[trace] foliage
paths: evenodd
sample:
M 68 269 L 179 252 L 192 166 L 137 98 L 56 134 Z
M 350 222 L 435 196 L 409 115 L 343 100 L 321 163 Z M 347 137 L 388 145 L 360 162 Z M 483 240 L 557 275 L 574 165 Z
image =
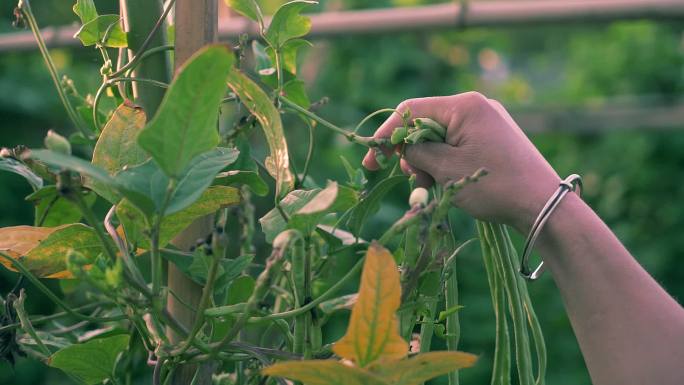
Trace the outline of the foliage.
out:
M 394 104 L 399 97 L 407 97 L 417 95 L 423 95 L 427 93 L 439 93 L 452 92 L 456 89 L 462 89 L 483 86 L 477 82 L 477 76 L 473 76 L 472 73 L 479 71 L 474 60 L 470 60 L 475 65 L 450 67 L 447 61 L 453 59 L 448 57 L 450 51 L 446 50 L 440 51 L 440 45 L 433 41 L 438 40 L 447 40 L 451 46 L 461 46 L 466 45 L 470 51 L 471 58 L 477 57 L 477 52 L 484 47 L 485 42 L 494 41 L 494 46 L 501 52 L 506 50 L 519 51 L 524 58 L 530 48 L 520 43 L 516 44 L 509 41 L 509 36 L 525 36 L 525 31 L 504 31 L 505 38 L 498 37 L 497 33 L 478 31 L 466 31 L 465 33 L 443 34 L 428 37 L 424 40 L 420 37 L 400 37 L 397 44 L 390 44 L 389 39 L 364 39 L 364 43 L 360 44 L 357 38 L 354 42 L 344 40 L 336 42 L 330 49 L 329 63 L 328 67 L 335 68 L 335 75 L 325 74 L 315 82 L 312 95 L 326 94 L 331 96 L 335 102 L 324 110 L 329 116 L 334 116 L 341 120 L 348 119 L 357 119 L 354 115 L 359 113 L 358 109 L 364 110 L 370 106 Z M 616 138 L 610 139 L 603 136 L 584 138 L 576 138 L 569 135 L 560 141 L 550 136 L 537 137 L 537 142 L 541 144 L 546 153 L 556 154 L 556 162 L 562 170 L 574 170 L 578 163 L 573 154 L 579 145 L 586 146 L 591 153 L 589 171 L 596 173 L 609 172 L 612 176 L 609 181 L 600 183 L 608 183 L 617 189 L 611 189 L 612 193 L 605 197 L 596 196 L 597 187 L 590 188 L 588 196 L 592 199 L 591 190 L 594 190 L 594 199 L 601 202 L 604 212 L 609 212 L 608 219 L 614 221 L 620 220 L 620 215 L 624 215 L 625 210 L 629 211 L 634 219 L 652 217 L 654 221 L 666 221 L 676 228 L 676 221 L 672 222 L 672 215 L 667 213 L 666 205 L 662 204 L 663 200 L 651 198 L 649 194 L 643 191 L 650 191 L 652 186 L 661 186 L 656 190 L 661 190 L 661 196 L 669 196 L 676 186 L 672 187 L 661 182 L 669 178 L 656 178 L 668 173 L 676 173 L 677 169 L 657 173 L 649 177 L 644 177 L 644 165 L 659 157 L 666 157 L 670 154 L 676 153 L 676 141 L 671 143 L 667 136 L 658 136 L 656 143 L 647 140 L 640 135 L 630 134 L 623 134 Z M 581 99 L 570 99 L 579 95 L 580 89 L 587 89 L 587 86 L 591 86 L 592 92 L 600 98 L 604 95 L 614 93 L 623 90 L 650 91 L 648 76 L 636 77 L 629 67 L 619 63 L 625 55 L 618 48 L 609 56 L 617 60 L 610 60 L 611 65 L 604 68 L 597 68 L 594 72 L 590 70 L 582 72 L 587 63 L 596 62 L 598 67 L 600 63 L 591 57 L 591 51 L 582 50 L 582 46 L 594 47 L 597 32 L 589 28 L 586 32 L 577 31 L 574 45 L 566 50 L 574 53 L 573 60 L 568 60 L 569 65 L 573 67 L 576 74 L 572 77 L 580 80 L 576 82 L 577 86 L 571 93 L 560 95 L 574 102 Z M 652 28 L 647 25 L 639 27 L 622 26 L 618 25 L 606 31 L 603 45 L 609 46 L 611 41 L 619 41 L 621 47 L 628 43 L 637 47 L 622 51 L 630 53 L 624 61 L 631 64 L 649 65 L 638 60 L 642 56 L 638 53 L 643 51 L 647 46 L 643 41 L 655 37 L 670 36 L 662 31 L 666 28 Z M 396 205 L 386 205 L 387 200 L 398 201 L 403 198 L 407 189 L 405 183 L 397 182 L 391 193 L 377 200 L 382 203 L 383 210 L 378 216 L 371 213 L 358 223 L 366 223 L 361 238 L 371 239 L 382 234 L 390 222 L 388 218 L 397 216 Z M 320 294 L 324 293 L 329 284 L 325 284 L 320 288 L 321 282 L 329 277 L 334 283 L 340 276 L 329 272 L 336 272 L 351 261 L 353 263 L 356 259 L 352 253 L 343 250 L 336 254 L 330 255 L 320 254 L 327 256 L 326 260 L 327 266 L 322 268 L 314 279 L 313 292 L 313 299 L 318 299 Z M 488 324 L 481 316 L 476 318 L 484 322 L 471 323 L 467 324 L 468 331 L 464 336 L 469 349 L 480 351 L 485 351 L 475 370 L 483 371 L 483 364 L 486 369 L 488 359 L 487 346 L 491 334 L 488 329 L 481 329 Z M 642 246 L 638 246 L 645 255 L 656 256 L 666 254 L 668 249 L 673 242 L 664 243 L 656 248 L 650 249 L 642 245 L 647 245 L 649 240 L 652 236 L 636 223 L 642 223 L 633 220 L 631 224 L 620 227 L 619 231 L 630 239 L 641 239 Z M 320 180 L 331 175 L 340 175 L 340 170 L 334 169 L 339 163 L 338 151 L 328 151 L 330 152 L 317 154 L 316 163 L 310 174 L 316 179 Z M 676 79 L 669 78 L 664 74 L 673 73 L 672 68 L 679 68 L 674 60 L 663 60 L 660 65 L 665 66 L 657 71 L 666 80 L 657 82 L 666 90 L 675 89 L 681 83 Z M 129 226 L 120 226 L 120 233 L 126 228 L 126 238 L 130 243 L 131 250 L 135 250 L 134 245 L 139 245 L 143 249 L 149 248 L 149 238 L 144 231 L 145 219 L 135 220 L 143 227 L 136 232 L 136 238 L 142 241 L 134 241 L 134 237 L 129 234 Z M 212 183 L 240 187 L 245 181 L 238 179 L 232 179 L 236 182 L 229 182 L 228 175 L 241 175 L 246 167 L 236 166 L 239 160 L 217 175 L 223 175 L 223 179 L 216 178 Z M 334 243 L 335 240 L 329 237 L 319 228 L 312 233 L 313 243 L 324 250 L 337 251 L 336 248 L 341 246 L 341 243 Z M 290 145 L 304 141 L 304 136 L 298 134 L 296 124 L 291 121 L 300 118 L 296 116 L 291 116 L 288 122 L 287 116 L 283 121 Z M 104 96 L 100 105 L 100 109 L 103 113 L 99 121 L 111 120 L 109 115 L 120 101 L 114 91 L 113 96 Z M 544 64 L 549 55 L 539 52 L 532 52 L 527 59 L 538 64 L 533 71 L 539 72 L 541 77 L 549 77 L 549 72 L 543 68 L 549 68 L 548 63 Z M 471 266 L 473 271 L 466 274 L 462 274 L 460 278 L 465 282 L 468 292 L 463 294 L 474 296 L 478 290 L 478 286 L 471 284 L 475 279 L 480 278 L 477 274 L 479 267 Z M 43 83 L 45 83 L 41 70 L 34 70 L 30 76 L 24 76 L 26 84 L 22 89 L 40 89 L 46 87 L 35 79 L 43 79 Z M 79 71 L 82 62 L 92 62 L 93 57 L 82 54 L 77 54 L 76 59 L 87 59 L 72 63 L 76 69 L 72 71 L 79 81 L 85 87 L 91 87 L 92 83 L 80 78 L 81 74 L 88 71 Z M 369 182 L 367 187 L 362 183 L 353 188 L 359 191 L 359 197 L 362 203 L 369 192 L 377 184 L 379 177 L 375 175 L 369 175 Z M 349 214 L 340 211 L 337 217 L 326 213 L 323 222 L 334 226 L 338 219 L 343 218 L 339 228 L 352 229 L 346 225 Z M 257 80 L 256 84 L 266 90 L 266 95 L 271 95 L 271 87 L 278 84 L 267 77 L 248 74 L 251 78 Z M 604 154 L 622 154 L 625 150 L 630 156 L 621 156 L 615 157 L 616 163 L 611 163 L 613 167 L 608 171 L 602 171 L 601 164 Z M 297 180 L 299 176 L 292 169 L 293 187 L 305 191 L 311 190 L 315 185 L 311 184 L 311 178 L 307 179 L 309 184 Z M 497 96 L 512 101 L 520 101 L 527 102 L 530 100 L 517 95 L 524 95 L 524 92 L 507 91 Z M 335 145 L 341 147 L 330 139 L 326 132 L 316 131 L 318 147 Z M 80 212 L 73 202 L 59 196 L 58 202 L 63 202 L 65 207 L 70 207 L 71 218 L 76 215 L 80 218 Z M 297 147 L 292 147 L 289 153 L 289 161 L 291 168 L 298 159 L 305 159 Z M 547 290 L 535 288 L 535 298 L 548 303 L 555 303 L 548 300 L 548 286 L 543 286 Z M 265 47 L 264 51 L 267 61 L 265 69 L 272 68 L 275 75 L 275 69 L 273 65 L 275 59 L 269 47 Z M 172 217 L 194 206 L 193 204 L 177 213 L 162 219 L 162 229 L 165 222 L 177 224 L 179 228 L 185 227 L 184 222 L 175 221 Z M 65 124 L 59 120 L 64 114 L 53 109 L 50 118 L 50 123 L 54 122 L 59 129 Z M 228 104 L 229 109 L 224 118 L 228 118 L 230 123 L 234 118 L 236 121 L 243 116 L 242 110 L 234 111 Z M 663 257 L 647 258 L 646 264 L 657 269 L 665 263 Z M 141 255 L 137 260 L 145 277 L 148 273 L 146 267 L 150 253 Z M 248 269 L 251 274 L 261 268 L 259 264 L 263 259 L 263 254 L 260 247 L 254 264 Z M 482 314 L 481 305 L 469 303 L 465 309 L 466 314 Z M 252 290 L 246 284 L 248 296 L 224 302 L 227 306 L 246 302 Z M 338 310 L 329 317 L 329 324 L 339 323 L 338 319 L 344 319 L 344 311 Z M 325 337 L 324 342 L 334 340 L 336 336 L 335 332 L 328 333 L 333 329 L 326 326 L 323 330 Z M 555 74 L 551 77 L 557 80 L 554 76 L 563 76 L 562 71 L 563 67 L 558 63 L 550 66 Z M 544 100 L 557 100 L 558 95 L 557 91 L 552 96 L 536 94 L 533 98 Z M 562 316 L 554 315 L 552 324 L 567 328 Z M 266 312 L 272 310 L 268 306 L 275 297 L 271 295 L 264 305 L 259 308 L 259 312 Z M 94 207 L 95 212 L 99 212 L 103 206 L 109 207 L 111 205 L 98 198 L 98 202 Z M 285 81 L 283 87 L 291 81 L 287 78 L 296 71 L 290 71 L 287 64 L 282 67 L 287 71 L 284 75 Z M 54 179 L 46 178 L 45 182 L 52 191 L 57 191 Z M 561 314 L 557 309 L 546 307 L 547 318 L 551 318 L 551 314 Z M 243 200 L 237 207 L 234 203 L 227 203 L 231 208 L 242 210 L 247 201 Z M 251 278 L 246 275 L 242 275 L 234 282 L 248 282 Z M 31 105 L 37 113 L 42 107 L 37 103 L 25 103 L 22 105 Z M 25 122 L 21 122 L 22 127 L 37 123 L 32 117 Z M 88 148 L 79 148 L 77 154 L 89 156 Z M 618 82 L 614 81 L 612 73 L 620 73 L 622 80 Z M 259 178 L 258 173 L 250 168 L 246 173 L 254 177 Z M 623 169 L 631 169 L 630 175 L 626 176 L 617 171 Z M 230 326 L 231 317 L 217 318 Z M 365 56 L 374 63 L 368 63 L 363 67 L 361 62 Z M 239 254 L 231 251 L 229 260 L 237 259 Z M 254 154 L 263 154 L 259 149 L 260 143 L 256 143 Z M 131 340 L 140 348 L 141 339 L 136 337 Z M 268 335 L 272 337 L 278 335 L 272 326 Z M 248 73 L 247 67 L 250 63 L 246 61 L 242 66 L 244 73 Z M 248 118 L 243 132 L 247 132 L 249 125 L 253 124 Z M 293 309 L 294 305 L 283 305 L 280 310 Z M 400 261 L 403 256 L 402 252 L 395 251 L 395 255 Z M 48 213 L 59 212 L 57 203 Z M 363 50 L 374 52 L 374 55 L 363 56 Z M 37 295 L 31 298 L 31 302 L 35 303 L 41 298 Z M 392 86 L 398 77 L 403 79 L 399 85 Z M 56 50 L 52 52 L 55 56 L 64 55 L 61 51 Z M 346 154 L 349 159 L 355 159 L 355 153 Z M 79 218 L 67 220 L 69 224 L 79 221 Z M 46 222 L 46 226 L 52 227 L 60 224 Z M 264 324 L 250 324 L 252 329 L 259 327 Z M 172 254 L 166 254 L 164 249 L 161 254 L 164 259 Z M 436 339 L 435 345 L 442 345 L 442 339 Z M 127 205 L 132 208 L 132 205 L 122 202 L 117 208 Z M 114 217 L 114 224 L 124 219 Z M 652 57 L 663 57 L 671 54 L 663 55 L 659 53 Z M 109 176 L 115 176 L 117 170 L 113 169 Z M 670 281 L 675 282 L 676 275 L 671 275 Z M 590 44 L 582 44 L 582 39 L 588 40 Z M 287 95 L 290 99 L 295 100 L 288 90 Z M 469 252 L 467 256 L 469 262 L 473 262 Z M 253 318 L 265 316 L 263 314 L 255 314 Z M 45 126 L 45 121 L 39 121 L 38 125 Z M 353 286 L 346 285 L 348 290 L 354 290 Z M 658 45 L 663 47 L 672 46 L 663 43 Z M 403 60 L 395 60 L 400 53 Z M 72 284 L 71 280 L 64 284 L 64 287 Z M 561 60 L 555 55 L 550 60 Z M 74 103 L 81 103 L 77 98 L 73 98 Z M 435 330 L 437 335 L 440 325 L 436 325 Z M 224 369 L 230 372 L 233 368 L 229 366 Z M 252 134 L 252 143 L 258 142 Z M 6 213 L 14 207 L 5 207 Z M 193 258 L 193 255 L 182 255 L 186 258 Z M 85 179 L 85 186 L 89 185 L 89 179 Z M 354 230 L 353 234 L 359 234 L 361 230 Z M 48 15 L 42 19 L 48 20 L 52 18 Z M 18 98 L 10 103 L 20 103 Z M 356 169 L 352 171 L 357 174 L 362 171 Z M 351 104 L 343 105 L 344 101 L 350 101 Z M 321 241 L 330 242 L 329 247 Z M 255 361 L 246 361 L 253 366 Z M 420 82 L 407 80 L 416 78 Z M 261 179 L 254 179 L 261 181 L 261 186 L 265 185 Z M 257 204 L 264 205 L 263 201 L 258 201 Z M 288 264 L 284 263 L 283 268 L 287 269 Z M 251 343 L 257 344 L 256 340 L 250 340 Z M 37 8 L 35 12 L 45 12 Z M 29 191 L 27 186 L 27 190 L 17 189 L 17 191 Z M 160 244 L 168 243 L 160 239 Z M 639 183 L 635 185 L 631 184 L 638 180 Z M 257 242 L 260 235 L 257 230 Z M 202 251 L 196 255 L 205 255 Z M 289 318 L 285 318 L 286 322 L 291 322 Z M 124 360 L 119 365 L 126 365 Z M 511 59 L 515 61 L 510 65 L 516 65 L 515 59 Z M 622 70 L 615 71 L 616 66 Z M 363 70 L 359 68 L 368 68 L 370 70 Z M 439 82 L 435 82 L 435 78 L 439 78 Z M 360 214 L 364 210 L 356 210 Z M 669 62 L 673 67 L 667 67 Z M 623 145 L 629 141 L 629 146 Z M 203 261 L 207 258 L 197 258 Z M 656 205 L 651 201 L 657 200 Z M 212 186 L 211 190 L 219 186 Z M 282 286 L 288 288 L 287 283 Z M 48 91 L 42 93 L 49 95 Z M 266 210 L 272 209 L 270 205 Z M 561 359 L 556 355 L 557 361 Z M 282 59 L 287 62 L 287 57 Z M 97 76 L 97 71 L 92 72 Z M 11 160 L 22 163 L 12 158 Z M 263 327 L 259 332 L 264 332 Z M 541 48 L 545 44 L 539 44 Z M 558 80 L 556 84 L 562 84 Z M 131 163 L 132 167 L 137 163 Z M 395 246 L 392 242 L 389 246 Z M 363 245 L 357 247 L 363 249 Z M 107 309 L 113 309 L 108 305 Z M 478 343 L 477 347 L 472 345 Z M 275 346 L 266 344 L 264 346 Z M 44 100 L 38 97 L 39 101 Z M 232 239 L 236 238 L 231 234 Z M 671 272 L 677 269 L 670 269 Z M 353 45 L 353 49 L 348 48 Z M 620 151 L 615 151 L 616 147 Z M 233 193 L 237 195 L 237 190 Z M 284 194 L 288 193 L 285 189 Z M 445 71 L 448 67 L 449 71 Z M 384 178 L 384 174 L 380 176 Z M 382 207 L 378 205 L 374 207 Z M 285 298 L 284 294 L 281 298 Z M 46 327 L 46 331 L 50 329 Z

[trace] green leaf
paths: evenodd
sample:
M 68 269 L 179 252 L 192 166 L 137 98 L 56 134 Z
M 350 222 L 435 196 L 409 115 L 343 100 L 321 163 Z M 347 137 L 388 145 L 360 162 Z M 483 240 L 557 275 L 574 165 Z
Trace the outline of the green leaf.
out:
M 237 277 L 231 284 L 227 292 L 226 305 L 233 305 L 246 302 L 254 291 L 255 281 L 253 277 L 246 275 L 242 275 L 244 276 Z
M 234 280 L 245 272 L 254 259 L 254 255 L 241 255 L 234 259 L 225 259 L 221 260 L 220 265 L 223 272 L 217 278 L 215 285 L 215 291 L 219 292 L 225 290 Z
M 195 157 L 179 177 L 164 214 L 169 215 L 179 211 L 196 201 L 201 195 L 210 185 L 219 172 L 231 164 L 237 159 L 239 152 L 233 148 L 223 148 L 219 147 Z
M 356 191 L 344 186 L 338 186 L 337 182 L 329 181 L 327 186 L 313 197 L 313 198 L 291 216 L 288 227 L 300 230 L 306 234 L 311 233 L 315 228 L 324 215 L 333 212 L 343 211 L 353 206 L 358 201 Z
M 358 236 L 359 236 L 363 226 L 369 216 L 374 214 L 379 210 L 381 201 L 388 192 L 397 185 L 408 180 L 403 176 L 395 176 L 384 179 L 375 186 L 366 197 L 361 200 L 352 210 L 348 224 L 351 231 Z
M 122 48 L 127 47 L 127 35 L 122 29 L 119 15 L 101 15 L 86 23 L 78 30 L 74 36 L 80 40 L 84 46 L 96 45 L 96 44 L 114 48 Z
M 46 278 L 68 278 L 72 276 L 66 269 L 65 257 L 70 250 L 77 251 L 90 260 L 94 260 L 97 255 L 102 252 L 102 246 L 93 229 L 83 224 L 70 224 L 51 228 L 43 227 L 19 226 L 0 228 L 0 250 L 11 257 L 19 260 L 35 275 Z M 0 262 L 9 269 L 15 271 L 11 263 L 3 258 Z
M 311 47 L 312 45 L 310 42 L 304 39 L 293 39 L 287 41 L 280 49 L 283 68 L 286 72 L 292 74 L 293 76 L 297 74 L 297 58 L 300 47 Z M 272 63 L 275 61 L 275 52 L 270 46 L 266 50 Z
M 301 107 L 308 109 L 311 104 L 306 91 L 304 82 L 295 78 L 294 80 L 291 80 L 284 84 L 283 91 L 284 95 L 289 99 Z
M 181 210 L 196 201 L 209 186 L 220 171 L 237 159 L 238 151 L 230 148 L 216 148 L 194 158 L 178 178 L 166 202 L 167 189 L 171 182 L 154 160 L 151 159 L 141 165 L 127 169 L 117 174 L 116 179 L 118 186 L 126 192 L 126 197 L 147 216 L 164 211 L 163 215 L 170 215 Z M 165 201 L 167 206 L 163 207 Z
M 110 177 L 106 171 L 99 167 L 92 165 L 91 163 L 76 157 L 67 155 L 49 150 L 42 150 L 32 150 L 26 155 L 28 158 L 40 161 L 50 166 L 55 167 L 60 169 L 71 170 L 105 185 L 112 186 L 116 185 L 114 178 Z
M 35 190 L 39 189 L 43 187 L 43 182 L 42 178 L 37 175 L 28 167 L 22 163 L 14 159 L 10 158 L 0 158 L 0 170 L 11 172 L 19 175 L 25 178 L 33 188 Z
M 81 212 L 77 205 L 61 196 L 58 192 L 55 185 L 49 185 L 29 195 L 24 199 L 35 205 L 35 216 L 36 220 L 42 220 L 41 226 L 52 227 L 78 222 L 82 216 Z M 92 192 L 85 191 L 82 195 L 87 205 L 92 206 L 96 199 L 96 195 Z
M 300 0 L 294 0 L 283 5 L 277 10 L 273 17 L 265 35 L 265 38 L 271 46 L 278 48 L 282 47 L 284 43 L 291 39 L 303 36 L 307 34 L 311 27 L 311 21 L 308 17 L 300 15 L 301 11 L 309 5 L 318 4 L 316 1 Z
M 384 381 L 380 378 L 369 371 L 353 366 L 349 366 L 333 360 L 310 360 L 306 361 L 290 361 L 277 363 L 262 370 L 262 374 L 270 376 L 284 377 L 294 381 L 299 381 L 306 385 L 389 385 L 390 383 Z
M 266 196 L 269 190 L 268 186 L 264 180 L 260 177 L 258 172 L 252 171 L 231 170 L 231 171 L 222 172 L 216 176 L 215 184 L 226 185 L 236 185 L 240 186 L 242 185 L 246 186 L 255 194 L 259 196 Z
M 259 220 L 267 242 L 271 243 L 278 234 L 286 229 L 287 229 L 287 224 L 277 208 L 274 208 L 265 215 Z M 290 216 L 305 205 L 317 194 L 322 190 L 319 189 L 312 190 L 296 190 L 291 192 L 284 198 L 280 202 L 281 207 L 286 214 Z
M 399 328 L 396 312 L 399 308 L 401 297 L 401 285 L 397 266 L 391 253 L 380 245 L 376 243 L 372 243 L 366 254 L 357 301 L 352 310 L 346 335 L 333 345 L 333 352 L 339 356 L 354 361 L 360 368 L 381 360 L 393 360 L 405 357 L 408 353 L 408 345 L 399 334 Z
M 73 7 L 74 12 L 80 19 L 82 24 L 86 24 L 91 21 L 97 18 L 98 14 L 95 6 L 93 0 L 77 0 Z
M 94 339 L 84 343 L 75 344 L 62 349 L 53 354 L 48 360 L 48 365 L 60 369 L 71 376 L 89 385 L 94 385 L 102 382 L 111 377 L 115 367 L 118 355 L 126 350 L 128 346 L 130 337 L 129 335 L 120 334 L 109 337 Z
M 380 377 L 389 383 L 396 385 L 420 385 L 429 380 L 456 370 L 473 366 L 477 360 L 477 356 L 467 353 L 451 351 L 441 351 L 439 352 L 429 352 L 419 354 L 412 358 L 402 360 L 386 361 L 373 365 L 371 369 Z
M 295 183 L 289 167 L 289 158 L 287 144 L 284 136 L 282 122 L 278 111 L 273 104 L 269 96 L 254 82 L 238 70 L 232 70 L 228 78 L 228 85 L 250 112 L 256 117 L 262 128 L 269 146 L 270 156 L 264 161 L 268 172 L 276 179 L 276 196 L 280 198 L 289 192 Z
M 260 44 L 258 40 L 254 40 L 252 43 L 252 51 L 254 55 L 255 63 L 255 70 L 259 75 L 264 76 L 273 76 L 276 72 L 276 68 L 274 67 L 272 59 L 269 56 L 266 51 L 266 47 Z
M 239 203 L 240 199 L 239 191 L 235 188 L 223 186 L 213 186 L 205 190 L 198 200 L 191 205 L 182 210 L 163 218 L 160 230 L 160 247 L 166 246 L 177 235 L 197 219 L 217 211 L 222 208 Z M 117 216 L 122 223 L 126 233 L 127 240 L 132 243 L 143 249 L 149 249 L 149 243 L 142 233 L 146 225 L 144 214 L 125 199 L 117 207 Z
M 142 109 L 129 103 L 124 103 L 115 110 L 111 118 L 104 127 L 94 148 L 92 160 L 93 164 L 104 169 L 109 175 L 113 175 L 125 168 L 143 163 L 149 156 L 140 148 L 136 142 L 137 135 L 144 127 L 146 120 L 146 115 Z M 88 180 L 85 184 L 112 203 L 117 203 L 116 196 L 112 191 L 110 187 L 97 182 Z
M 138 144 L 149 153 L 169 177 L 178 177 L 189 164 L 194 157 L 215 147 L 220 142 L 216 125 L 220 104 L 226 90 L 225 80 L 234 62 L 234 55 L 224 46 L 214 45 L 202 49 L 186 62 L 167 91 L 156 115 L 138 136 Z
M 255 0 L 225 0 L 227 5 L 234 10 L 244 16 L 256 22 L 260 22 L 264 19 L 260 8 Z

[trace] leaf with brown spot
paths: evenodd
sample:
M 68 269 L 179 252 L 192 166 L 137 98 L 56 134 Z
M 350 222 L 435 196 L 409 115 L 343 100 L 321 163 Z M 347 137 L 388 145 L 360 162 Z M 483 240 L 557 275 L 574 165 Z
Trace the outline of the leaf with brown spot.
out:
M 93 151 L 92 163 L 104 169 L 112 176 L 126 166 L 134 166 L 144 162 L 149 157 L 143 149 L 136 142 L 138 133 L 145 127 L 146 115 L 142 109 L 126 101 L 115 110 L 111 118 L 105 125 Z M 111 202 L 116 203 L 116 196 L 110 187 L 88 178 L 87 185 Z
M 0 250 L 9 256 L 22 262 L 28 270 L 39 277 L 46 278 L 70 278 L 71 274 L 66 269 L 65 258 L 69 250 L 78 251 L 90 259 L 94 259 L 102 251 L 102 247 L 93 229 L 83 224 L 69 224 L 53 228 L 24 226 L 0 228 Z M 4 258 L 0 258 L 0 263 L 10 270 L 16 271 L 12 263 Z
M 408 351 L 407 342 L 398 334 L 398 322 L 395 314 L 400 305 L 401 289 L 398 268 L 390 252 L 377 243 L 372 243 L 366 254 L 357 301 L 352 311 L 346 335 L 333 346 L 333 353 L 353 361 L 360 367 L 364 367 L 378 360 L 395 360 L 405 357 Z

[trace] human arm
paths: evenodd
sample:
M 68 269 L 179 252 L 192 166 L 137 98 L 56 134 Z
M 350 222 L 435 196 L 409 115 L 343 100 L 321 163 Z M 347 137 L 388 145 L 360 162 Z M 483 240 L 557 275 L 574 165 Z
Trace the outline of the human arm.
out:
M 569 193 L 552 214 L 536 244 L 560 291 L 593 381 L 596 385 L 619 384 L 684 384 L 684 309 L 661 288 L 630 254 L 597 215 L 575 193 Z M 439 183 L 457 179 L 483 166 L 490 173 L 479 182 L 465 187 L 456 198 L 455 204 L 477 218 L 511 225 L 524 234 L 528 232 L 536 216 L 557 187 L 561 179 L 528 139 L 501 105 L 474 92 L 451 96 L 408 100 L 397 107 L 401 112 L 408 108 L 413 117 L 429 117 L 447 127 L 446 143 L 428 143 L 406 146 L 401 166 L 405 173 L 415 173 L 420 184 L 430 184 L 433 179 Z M 376 137 L 387 137 L 402 121 L 396 113 L 377 130 Z M 368 153 L 363 163 L 370 169 L 378 168 L 373 153 Z

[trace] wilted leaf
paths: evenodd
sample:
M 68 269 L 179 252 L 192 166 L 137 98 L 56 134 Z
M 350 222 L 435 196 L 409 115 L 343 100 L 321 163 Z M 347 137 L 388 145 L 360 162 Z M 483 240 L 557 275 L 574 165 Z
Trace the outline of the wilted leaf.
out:
M 127 35 L 122 29 L 119 15 L 101 15 L 83 25 L 76 33 L 74 37 L 79 38 L 84 46 L 88 46 L 97 44 L 101 44 L 106 47 L 121 48 L 127 46 Z
M 333 352 L 339 356 L 354 361 L 359 367 L 364 367 L 378 360 L 390 360 L 402 358 L 408 353 L 408 345 L 398 333 L 398 322 L 395 314 L 400 305 L 401 289 L 398 268 L 391 253 L 376 243 L 372 243 L 366 254 L 357 301 L 352 310 L 348 328 L 344 337 L 334 344 Z
M 224 46 L 214 45 L 203 49 L 186 62 L 167 91 L 156 115 L 138 136 L 138 144 L 151 155 L 168 176 L 177 177 L 197 155 L 212 149 L 220 142 L 216 125 L 220 103 L 227 89 L 224 82 L 234 62 L 233 54 Z
M 98 14 L 95 6 L 93 0 L 77 0 L 73 7 L 74 12 L 80 19 L 82 24 L 86 24 L 91 21 L 97 18 Z
M 291 192 L 284 198 L 280 202 L 280 206 L 287 215 L 291 215 L 293 214 L 305 205 L 317 194 L 322 190 L 318 189 L 315 189 L 313 190 L 296 190 Z M 278 234 L 286 229 L 287 229 L 287 223 L 283 218 L 280 212 L 275 208 L 274 208 L 261 218 L 259 220 L 267 242 L 271 243 Z
M 357 201 L 357 195 L 355 191 L 347 187 L 342 186 L 338 186 L 337 182 L 329 181 L 326 188 L 317 193 L 313 198 L 291 216 L 288 227 L 297 229 L 308 234 L 314 229 L 322 217 L 327 213 L 343 211 L 353 206 Z
M 255 0 L 225 0 L 227 5 L 234 10 L 244 16 L 256 22 L 260 22 L 263 18 L 261 10 Z
M 142 109 L 126 102 L 118 107 L 104 127 L 94 148 L 92 160 L 93 164 L 100 167 L 112 176 L 127 166 L 131 167 L 142 163 L 149 157 L 136 143 L 137 136 L 144 126 L 146 121 L 146 115 Z M 116 204 L 116 197 L 109 187 L 98 182 L 88 180 L 86 185 L 111 202 Z
M 273 17 L 265 35 L 265 39 L 273 46 L 277 48 L 281 47 L 288 40 L 306 35 L 309 31 L 311 27 L 311 21 L 308 17 L 300 15 L 301 11 L 306 7 L 310 5 L 319 4 L 315 1 L 299 0 L 295 0 L 282 5 L 276 12 Z
M 441 351 L 439 352 L 432 352 L 422 353 L 408 359 L 389 361 L 382 361 L 372 366 L 371 370 L 376 373 L 386 381 L 394 385 L 420 385 L 429 380 L 456 370 L 469 367 L 475 364 L 477 356 L 468 353 L 458 352 Z
M 212 213 L 224 207 L 239 203 L 240 199 L 239 192 L 236 188 L 224 186 L 212 186 L 207 189 L 196 202 L 182 210 L 163 218 L 160 231 L 160 247 L 165 246 L 179 233 L 197 219 Z M 124 226 L 128 241 L 144 249 L 149 249 L 149 241 L 141 234 L 142 230 L 145 226 L 145 219 L 143 214 L 124 199 L 117 207 L 117 216 Z
M 94 339 L 84 343 L 75 344 L 62 349 L 53 354 L 48 360 L 48 365 L 60 369 L 71 376 L 89 385 L 95 385 L 111 377 L 115 366 L 118 355 L 127 349 L 130 337 L 131 336 L 119 334 L 110 337 Z
M 296 381 L 300 381 L 305 385 L 390 385 L 369 371 L 359 368 L 345 365 L 339 362 L 331 360 L 310 360 L 308 361 L 292 361 L 277 363 L 262 370 L 263 375 L 283 377 Z
M 319 304 L 319 308 L 326 314 L 330 314 L 336 311 L 346 309 L 351 309 L 356 303 L 358 297 L 358 293 L 355 293 L 342 296 L 325 301 Z
M 14 159 L 10 158 L 0 158 L 0 170 L 4 170 L 20 175 L 26 179 L 33 188 L 35 190 L 39 189 L 43 187 L 43 180 L 37 175 L 28 167 L 22 163 Z
M 0 228 L 0 250 L 12 257 L 21 261 L 29 271 L 40 277 L 49 278 L 66 278 L 71 276 L 66 270 L 65 258 L 70 249 L 81 253 L 89 259 L 94 259 L 103 249 L 93 229 L 83 224 L 70 224 L 52 228 L 24 226 Z M 15 270 L 10 262 L 2 258 L 1 263 L 10 270 Z
M 369 216 L 374 214 L 379 210 L 381 201 L 388 192 L 393 188 L 400 183 L 404 182 L 408 179 L 403 176 L 396 176 L 384 179 L 375 186 L 365 198 L 361 199 L 357 205 L 353 209 L 348 224 L 351 231 L 358 236 L 360 233 L 364 224 Z
M 289 158 L 287 146 L 283 131 L 282 122 L 278 111 L 267 94 L 256 84 L 250 79 L 238 70 L 232 70 L 228 78 L 228 85 L 240 100 L 255 117 L 262 127 L 269 146 L 270 155 L 265 161 L 266 168 L 276 181 L 276 196 L 281 197 L 288 193 L 294 185 L 294 180 L 289 167 Z

